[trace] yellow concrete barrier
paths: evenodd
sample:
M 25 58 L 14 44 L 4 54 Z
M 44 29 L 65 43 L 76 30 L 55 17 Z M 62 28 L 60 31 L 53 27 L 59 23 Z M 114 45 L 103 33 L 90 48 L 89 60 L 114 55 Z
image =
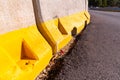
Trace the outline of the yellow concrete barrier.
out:
M 91 23 L 90 22 L 90 15 L 88 11 L 85 11 L 85 15 L 87 18 L 87 24 Z
M 0 80 L 34 80 L 37 75 L 47 66 L 51 58 L 53 53 L 56 53 L 61 49 L 68 44 L 72 37 L 71 35 L 75 35 L 81 32 L 85 26 L 85 24 L 90 22 L 90 16 L 87 10 L 87 0 L 63 0 L 65 1 L 59 0 L 10 0 L 0 0 L 0 11 L 1 9 L 0 16 L 1 14 L 0 23 L 0 73 Z
M 31 26 L 29 27 L 14 31 L 1 35 L 0 36 L 0 60 L 1 58 L 0 62 L 1 66 L 0 67 L 0 80 L 33 80 L 48 64 L 52 56 L 52 50 L 48 43 L 47 42 L 39 32 L 36 26 Z
M 63 26 L 65 31 L 69 34 L 71 34 L 74 29 L 76 29 L 76 34 L 80 33 L 83 29 L 85 25 L 85 21 L 86 19 L 83 14 L 85 12 L 82 12 L 78 13 L 67 16 L 60 18 L 59 19 L 60 24 Z
M 35 15 L 37 25 L 40 32 L 48 42 L 51 46 L 53 50 L 53 53 L 55 53 L 57 52 L 66 45 L 70 41 L 72 37 L 71 34 L 74 35 L 80 33 L 83 29 L 87 20 L 87 18 L 84 14 L 85 10 L 89 9 L 87 7 L 88 1 L 86 0 L 75 0 L 77 1 L 69 0 L 64 1 L 60 0 L 51 0 L 53 1 L 49 0 L 48 1 L 44 0 L 33 0 L 33 3 Z
M 57 52 L 66 45 L 70 41 L 72 37 L 71 35 L 73 34 L 75 35 L 81 32 L 84 28 L 86 23 L 89 23 L 90 19 L 89 21 L 89 13 L 88 13 L 84 11 L 77 13 L 70 15 L 69 15 L 62 17 L 51 20 L 46 21 L 41 23 L 39 21 L 38 28 L 39 30 L 51 46 L 52 46 L 54 54 L 55 53 Z
M 40 27 L 38 27 L 39 29 L 42 34 L 43 36 L 44 34 L 44 36 L 52 47 L 53 49 L 53 53 L 56 53 L 57 52 L 67 44 L 71 39 L 72 38 L 70 34 L 69 36 L 68 34 L 63 32 L 60 28 L 64 28 L 61 26 L 59 26 L 59 24 L 58 19 L 53 19 L 55 20 L 50 20 L 43 23 L 42 22 Z

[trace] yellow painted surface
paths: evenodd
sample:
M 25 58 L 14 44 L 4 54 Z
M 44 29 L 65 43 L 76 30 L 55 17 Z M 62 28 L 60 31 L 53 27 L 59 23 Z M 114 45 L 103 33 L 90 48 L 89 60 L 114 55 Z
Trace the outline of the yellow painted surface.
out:
M 16 76 L 17 77 L 21 71 L 20 69 L 12 58 L 11 56 L 10 58 L 9 54 L 8 56 L 9 52 L 7 52 L 4 48 L 0 47 L 0 80 L 14 80 Z
M 57 52 L 62 48 L 67 45 L 72 38 L 71 33 L 74 28 L 78 29 L 77 30 L 77 34 L 81 32 L 83 29 L 85 25 L 85 21 L 87 21 L 88 24 L 90 21 L 90 16 L 88 12 L 83 12 L 85 11 L 78 13 L 63 17 L 48 21 L 45 22 L 40 24 L 41 26 L 40 28 L 39 26 L 40 32 L 38 30 L 36 25 L 31 26 L 10 32 L 5 34 L 1 34 L 0 37 L 0 65 L 0 80 L 34 80 L 39 73 L 46 67 L 52 57 L 52 53 L 56 53 Z
M 48 43 L 47 42 L 39 32 L 36 26 L 29 26 L 31 27 L 21 29 L 19 30 L 14 31 L 1 35 L 0 36 L 0 59 L 1 57 L 0 64 L 1 64 L 0 69 L 0 80 L 34 80 L 35 77 L 47 66 L 49 62 L 52 57 L 52 50 Z
M 87 24 L 91 23 L 90 22 L 90 15 L 88 11 L 84 11 L 81 13 L 81 17 L 86 21 L 87 21 Z
M 53 53 L 56 53 L 57 52 L 66 45 L 70 41 L 72 37 L 71 34 L 75 27 L 77 31 L 76 32 L 77 34 L 81 32 L 84 28 L 85 27 L 85 23 L 88 19 L 86 15 L 88 15 L 88 12 L 85 16 L 85 11 L 83 11 L 81 12 L 70 15 L 64 17 L 58 18 L 51 20 L 41 23 L 39 23 L 40 26 L 38 27 L 40 31 L 45 38 L 51 46 L 53 50 Z
M 43 25 L 39 27 L 40 31 L 42 34 L 43 36 L 44 34 L 44 36 L 48 42 L 51 46 L 53 50 L 53 53 L 56 53 L 57 52 L 62 48 L 68 43 L 69 43 L 69 42 L 71 39 L 72 38 L 71 35 L 62 33 L 59 28 L 61 26 L 58 26 L 58 19 L 53 19 L 55 20 L 52 20 L 45 22 L 40 25 Z
M 85 11 L 85 15 L 87 16 L 87 24 L 91 23 L 90 22 L 90 15 L 88 11 Z
M 84 15 L 82 15 L 83 13 L 84 12 L 79 12 L 81 13 L 78 13 L 67 16 L 60 18 L 59 17 L 60 24 L 64 27 L 65 31 L 69 34 L 71 34 L 72 31 L 75 27 L 77 29 L 77 33 L 79 33 L 83 30 L 85 23 L 85 21 L 83 17 L 80 17 Z

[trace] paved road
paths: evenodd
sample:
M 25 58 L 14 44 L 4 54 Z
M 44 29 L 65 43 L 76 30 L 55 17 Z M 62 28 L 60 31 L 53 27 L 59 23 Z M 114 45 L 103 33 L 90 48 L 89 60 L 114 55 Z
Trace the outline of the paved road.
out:
M 94 7 L 89 9 L 96 10 L 97 10 L 101 11 L 99 10 L 104 11 L 109 11 L 120 12 L 120 8 L 116 7 L 103 7 L 105 8 L 100 7 L 98 8 Z
M 92 18 L 91 23 L 87 28 L 82 34 L 81 36 L 78 36 L 76 45 L 75 46 L 63 60 L 64 61 L 60 64 L 58 65 L 62 65 L 61 70 L 60 68 L 59 72 L 51 72 L 56 74 L 56 76 L 48 78 L 50 79 L 48 80 L 120 80 L 120 13 L 114 12 L 110 12 L 94 11 L 90 11 Z

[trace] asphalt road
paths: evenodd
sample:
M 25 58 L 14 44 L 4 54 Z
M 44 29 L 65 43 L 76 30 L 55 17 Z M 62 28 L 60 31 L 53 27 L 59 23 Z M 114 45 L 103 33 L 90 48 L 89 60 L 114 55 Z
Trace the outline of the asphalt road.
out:
M 105 11 L 109 11 L 120 12 L 120 8 L 118 7 L 103 7 L 105 8 L 101 7 L 92 7 L 94 8 L 89 8 L 93 10 Z
M 67 56 L 65 56 L 61 63 L 58 65 L 61 65 L 60 69 L 52 72 L 51 75 L 51 77 L 47 80 L 120 80 L 120 13 L 116 12 L 112 12 L 94 11 L 90 11 L 92 17 L 91 20 L 91 24 L 87 26 L 86 30 L 80 35 L 77 38 L 77 42 L 75 46 L 69 53 Z

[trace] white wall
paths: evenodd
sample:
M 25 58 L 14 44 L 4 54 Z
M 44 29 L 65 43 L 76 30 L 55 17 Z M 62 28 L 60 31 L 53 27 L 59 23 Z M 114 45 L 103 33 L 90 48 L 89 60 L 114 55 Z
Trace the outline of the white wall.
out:
M 35 21 L 33 9 L 32 0 L 0 0 L 0 34 L 1 34 L 11 31 L 19 29 L 25 27 L 35 24 Z
M 87 2 L 87 0 L 44 0 L 39 0 L 40 3 L 41 13 L 43 20 L 44 21 L 50 20 L 57 16 L 58 17 L 60 17 L 68 15 L 79 12 L 85 10 L 85 7 L 88 7 L 85 5 L 85 1 Z
M 4 0 L 0 0 L 0 34 L 1 34 L 11 31 L 19 29 L 25 27 L 27 27 L 36 23 L 35 20 L 35 18 L 34 13 L 32 0 Z M 36 5 L 40 7 L 39 9 L 40 13 L 41 14 L 37 15 L 38 17 L 41 21 L 44 21 L 51 20 L 57 17 L 60 17 L 68 15 L 79 12 L 85 10 L 85 0 L 37 0 L 35 1 L 39 1 L 39 5 Z M 42 16 L 43 17 L 40 17 L 38 16 Z M 86 7 L 87 9 L 87 4 Z M 34 1 L 36 0 L 33 0 Z

